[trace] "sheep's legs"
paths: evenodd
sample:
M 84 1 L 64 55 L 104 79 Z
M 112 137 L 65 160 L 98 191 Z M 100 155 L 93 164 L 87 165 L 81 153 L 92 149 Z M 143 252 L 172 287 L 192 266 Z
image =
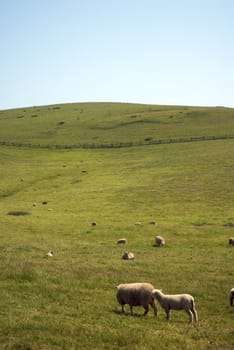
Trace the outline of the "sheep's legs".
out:
M 122 304 L 122 313 L 125 313 L 124 306 L 124 304 Z
M 145 316 L 148 312 L 149 311 L 149 307 L 150 306 L 146 305 L 144 306 L 143 306 L 145 310 L 143 315 Z
M 170 318 L 170 310 L 168 309 L 164 310 L 166 311 L 166 317 L 168 321 Z
M 150 304 L 152 307 L 154 311 L 154 315 L 157 316 L 157 309 L 155 304 L 153 300 L 151 304 Z
M 191 309 L 192 312 L 194 317 L 195 322 L 198 322 L 198 318 L 197 313 L 195 309 L 196 308 Z
M 192 314 L 191 310 L 185 310 L 187 314 L 188 312 L 189 318 L 190 324 L 193 320 L 193 312 Z

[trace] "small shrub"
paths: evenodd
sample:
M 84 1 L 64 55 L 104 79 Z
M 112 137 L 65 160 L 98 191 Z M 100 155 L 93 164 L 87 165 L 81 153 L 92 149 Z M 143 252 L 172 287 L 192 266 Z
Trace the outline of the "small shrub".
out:
M 222 226 L 229 227 L 234 227 L 234 223 L 232 222 L 228 222 L 226 223 Z
M 26 211 L 10 211 L 9 210 L 8 215 L 16 216 L 20 216 L 31 215 L 31 213 Z
M 152 137 L 148 137 L 143 140 L 145 141 L 151 141 L 152 139 Z

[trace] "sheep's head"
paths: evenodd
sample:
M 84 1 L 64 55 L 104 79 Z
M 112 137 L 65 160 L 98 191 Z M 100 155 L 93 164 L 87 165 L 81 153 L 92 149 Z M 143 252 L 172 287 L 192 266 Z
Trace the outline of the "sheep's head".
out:
M 162 290 L 158 289 L 154 289 L 152 292 L 153 297 L 156 298 L 161 295 L 162 295 Z

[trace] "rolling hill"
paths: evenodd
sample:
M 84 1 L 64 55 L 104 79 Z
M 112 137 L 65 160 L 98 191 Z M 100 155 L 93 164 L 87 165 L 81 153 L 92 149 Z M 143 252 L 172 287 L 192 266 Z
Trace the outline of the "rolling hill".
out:
M 233 268 L 234 248 L 228 245 L 228 237 L 233 236 L 234 218 L 234 158 L 234 109 L 219 107 L 200 107 L 141 105 L 110 103 L 84 103 L 76 104 L 44 106 L 0 111 L 0 279 L 1 283 L 0 302 L 0 349 L 7 350 L 135 349 L 186 350 L 230 350 L 234 348 L 233 326 L 234 308 L 229 305 L 229 290 L 234 287 L 234 273 Z M 164 310 L 158 304 L 158 317 L 154 318 L 152 310 L 143 318 L 143 308 L 135 307 L 133 317 L 126 305 L 126 315 L 121 315 L 121 308 L 116 299 L 116 285 L 135 281 L 151 283 L 168 294 L 189 293 L 194 295 L 199 323 L 188 324 L 188 315 L 182 312 L 171 311 L 171 321 L 166 321 Z M 155 246 L 155 235 L 162 235 L 167 243 L 161 249 Z M 125 261 L 121 258 L 124 251 L 132 251 L 136 258 L 131 261 Z M 201 142 L 169 142 L 185 138 L 205 141 Z M 116 245 L 117 240 L 124 237 L 127 241 L 126 245 Z M 154 143 L 159 139 L 168 141 L 159 145 Z M 53 249 L 54 256 L 49 258 L 46 253 Z
M 234 128 L 234 110 L 230 108 L 218 107 L 197 107 L 175 106 L 144 105 L 138 104 L 116 103 L 79 103 L 77 104 L 66 104 L 50 106 L 46 106 L 0 111 L 0 141 L 22 144 L 43 145 L 80 146 L 91 145 L 99 146 L 104 145 L 115 145 L 132 143 L 134 144 L 151 143 L 160 139 L 215 136 L 220 136 L 229 135 Z

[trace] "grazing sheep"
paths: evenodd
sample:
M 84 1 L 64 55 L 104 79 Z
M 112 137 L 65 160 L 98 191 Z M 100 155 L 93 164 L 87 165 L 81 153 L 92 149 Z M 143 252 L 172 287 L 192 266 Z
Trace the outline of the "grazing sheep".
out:
M 165 245 L 165 239 L 164 238 L 160 236 L 156 236 L 155 239 L 155 244 L 160 247 L 161 246 Z
M 193 320 L 193 315 L 196 322 L 198 321 L 198 319 L 193 296 L 192 296 L 188 294 L 166 295 L 161 292 L 161 290 L 155 289 L 154 289 L 152 293 L 153 297 L 160 303 L 161 307 L 165 309 L 167 320 L 171 319 L 170 318 L 170 310 L 185 310 L 189 315 L 189 319 L 191 323 Z
M 234 289 L 233 287 L 230 291 L 229 297 L 230 305 L 231 306 L 233 306 L 234 294 Z
M 131 252 L 126 252 L 122 255 L 122 259 L 127 260 L 133 260 L 135 257 L 133 253 Z
M 229 240 L 229 245 L 234 245 L 234 237 L 230 237 Z
M 124 308 L 125 304 L 131 305 L 130 306 L 131 315 L 133 315 L 133 306 L 141 306 L 145 309 L 144 314 L 145 315 L 148 313 L 150 304 L 154 311 L 154 315 L 157 316 L 157 310 L 152 293 L 152 292 L 154 288 L 150 283 L 128 283 L 126 284 L 121 284 L 116 287 L 117 288 L 117 292 L 116 296 L 119 303 L 122 307 L 122 313 L 125 313 Z
M 117 243 L 118 244 L 126 244 L 127 241 L 126 238 L 122 238 L 118 240 Z
M 97 224 L 96 220 L 95 222 L 94 220 L 91 224 L 92 226 L 96 226 Z
M 53 251 L 51 250 L 45 255 L 48 257 L 53 257 Z

